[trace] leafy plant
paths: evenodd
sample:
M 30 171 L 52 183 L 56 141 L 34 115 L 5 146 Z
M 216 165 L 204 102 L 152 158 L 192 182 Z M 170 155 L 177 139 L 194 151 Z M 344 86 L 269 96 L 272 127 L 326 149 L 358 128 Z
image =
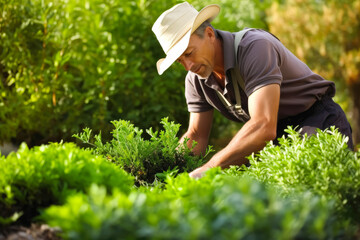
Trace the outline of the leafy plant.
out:
M 53 206 L 46 210 L 42 217 L 52 226 L 59 226 L 63 231 L 65 239 L 147 239 L 308 239 L 326 239 L 345 234 L 339 227 L 343 229 L 348 225 L 343 222 L 337 222 L 331 213 L 331 203 L 322 200 L 308 193 L 303 194 L 293 199 L 284 199 L 263 184 L 246 177 L 241 177 L 219 174 L 219 169 L 211 169 L 204 178 L 197 180 L 192 179 L 185 173 L 179 175 L 175 178 L 168 176 L 165 190 L 158 188 L 143 188 L 128 195 L 118 192 L 109 195 L 104 188 L 93 185 L 89 195 L 79 194 L 70 197 L 64 206 Z
M 44 208 L 54 204 L 59 204 L 63 203 L 68 195 L 78 192 L 86 192 L 91 184 L 95 183 L 104 186 L 110 192 L 115 187 L 125 193 L 129 193 L 134 181 L 132 177 L 124 171 L 111 164 L 100 156 L 95 156 L 89 151 L 78 148 L 75 144 L 71 143 L 62 144 L 55 143 L 29 149 L 24 143 L 17 153 L 13 153 L 6 157 L 0 158 L 0 167 L 1 171 L 0 180 L 0 225 L 13 222 L 20 217 L 18 222 L 29 223 L 34 216 L 38 215 L 39 208 Z
M 256 155 L 252 155 L 250 158 L 251 167 L 246 172 L 259 180 L 275 186 L 279 186 L 285 193 L 290 193 L 294 190 L 301 191 L 305 191 L 309 190 L 315 193 L 330 199 L 335 199 L 337 208 L 341 212 L 353 218 L 354 220 L 359 221 L 360 189 L 360 161 L 359 156 L 360 152 L 353 152 L 347 148 L 347 139 L 338 130 L 333 127 L 327 130 L 323 131 L 318 130 L 317 135 L 307 136 L 303 136 L 293 128 L 289 127 L 286 131 L 290 135 L 286 138 L 284 137 L 279 140 L 279 146 L 273 145 L 270 141 L 265 148 Z
M 149 140 L 142 138 L 143 131 L 131 124 L 130 121 L 120 120 L 111 122 L 115 128 L 111 133 L 113 138 L 110 142 L 102 143 L 101 133 L 97 135 L 92 139 L 91 134 L 92 131 L 86 127 L 82 133 L 72 135 L 83 142 L 93 147 L 94 153 L 102 155 L 122 168 L 134 176 L 139 184 L 143 184 L 152 183 L 155 179 L 156 174 L 169 170 L 177 168 L 180 172 L 192 170 L 202 164 L 206 155 L 202 158 L 193 155 L 191 151 L 186 144 L 180 144 L 177 135 L 180 125 L 173 122 L 169 122 L 167 118 L 163 118 L 161 122 L 163 126 L 164 130 L 154 132 L 151 127 L 146 131 L 150 138 Z M 208 153 L 212 150 L 209 147 Z

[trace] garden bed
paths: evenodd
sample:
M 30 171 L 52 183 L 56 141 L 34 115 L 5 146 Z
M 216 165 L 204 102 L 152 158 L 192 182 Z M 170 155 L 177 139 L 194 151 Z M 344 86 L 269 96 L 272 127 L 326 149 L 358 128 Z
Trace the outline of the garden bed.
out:
M 192 156 L 191 149 L 185 148 L 185 144 L 179 145 L 177 136 L 179 125 L 163 120 L 164 130 L 157 132 L 147 129 L 150 138 L 143 138 L 142 131 L 126 121 L 114 121 L 113 139 L 108 142 L 103 142 L 100 135 L 91 136 L 91 129 L 75 136 L 87 144 L 89 148 L 81 148 L 72 143 L 53 143 L 29 149 L 24 143 L 18 151 L 7 156 L 0 156 L 0 169 L 4 170 L 0 178 L 0 197 L 2 239 L 59 239 L 58 232 L 63 239 L 115 239 L 119 237 L 126 239 L 315 239 L 357 239 L 359 230 L 360 168 L 359 153 L 348 149 L 345 138 L 334 128 L 319 132 L 311 137 L 301 135 L 292 128 L 288 128 L 289 137 L 280 139 L 278 147 L 269 142 L 262 151 L 249 157 L 251 167 L 232 167 L 226 170 L 216 168 L 209 170 L 202 179 L 191 179 L 187 173 L 207 159 Z M 179 159 L 185 159 L 184 164 L 178 164 Z
M 1 231 L 0 232 L 0 240 L 60 240 L 63 239 L 57 235 L 62 231 L 58 228 L 52 228 L 45 224 L 41 224 L 33 223 L 30 227 L 18 226 L 11 226 L 7 227 Z

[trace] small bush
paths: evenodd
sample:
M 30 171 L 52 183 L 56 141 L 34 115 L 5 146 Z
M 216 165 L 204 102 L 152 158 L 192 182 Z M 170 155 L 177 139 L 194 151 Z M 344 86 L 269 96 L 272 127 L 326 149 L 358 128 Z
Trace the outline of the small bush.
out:
M 307 193 L 300 196 L 296 199 L 285 199 L 276 195 L 274 191 L 262 184 L 247 177 L 241 177 L 219 174 L 218 168 L 207 172 L 205 177 L 199 180 L 192 179 L 186 174 L 181 174 L 176 177 L 167 177 L 166 189 L 158 188 L 141 188 L 143 191 L 133 191 L 129 196 L 117 191 L 111 195 L 107 195 L 105 189 L 93 185 L 89 195 L 78 194 L 70 197 L 64 206 L 53 206 L 46 210 L 43 217 L 51 226 L 59 226 L 63 231 L 65 239 L 208 239 L 328 239 L 342 234 L 338 227 L 346 225 L 335 220 L 331 214 L 331 203 L 323 201 Z
M 109 192 L 115 187 L 128 194 L 134 183 L 133 178 L 124 171 L 109 163 L 103 158 L 99 156 L 95 156 L 89 151 L 80 149 L 73 144 L 54 144 L 37 147 L 30 150 L 24 143 L 17 153 L 13 153 L 6 157 L 0 158 L 0 167 L 1 171 L 0 180 L 0 225 L 13 222 L 21 215 L 19 222 L 28 223 L 32 218 L 38 214 L 38 209 L 47 207 L 53 204 L 59 204 L 63 203 L 68 195 L 77 192 L 86 192 L 92 183 L 104 185 Z
M 309 190 L 315 193 L 330 199 L 335 199 L 337 208 L 341 212 L 357 221 L 360 221 L 360 160 L 359 156 L 360 152 L 354 152 L 348 149 L 347 140 L 337 129 L 333 128 L 323 131 L 318 131 L 316 135 L 308 136 L 303 136 L 298 132 L 291 128 L 287 130 L 289 134 L 288 138 L 281 138 L 278 147 L 270 143 L 261 151 L 256 155 L 250 157 L 251 166 L 247 172 L 258 179 L 271 185 L 278 186 L 285 192 L 290 193 L 294 190 L 303 191 Z
M 194 156 L 189 148 L 184 144 L 179 144 L 177 134 L 181 125 L 170 122 L 165 117 L 161 122 L 165 129 L 159 132 L 154 132 L 151 128 L 146 131 L 151 138 L 147 140 L 142 137 L 143 131 L 136 127 L 127 120 L 111 121 L 115 128 L 112 132 L 113 139 L 109 142 L 103 143 L 101 137 L 101 133 L 94 136 L 94 142 L 91 136 L 91 130 L 87 128 L 81 133 L 73 135 L 84 143 L 90 144 L 93 148 L 94 153 L 103 155 L 111 161 L 117 164 L 135 177 L 138 183 L 143 184 L 152 183 L 155 179 L 156 174 L 176 168 L 181 172 L 195 169 L 203 163 L 203 158 Z

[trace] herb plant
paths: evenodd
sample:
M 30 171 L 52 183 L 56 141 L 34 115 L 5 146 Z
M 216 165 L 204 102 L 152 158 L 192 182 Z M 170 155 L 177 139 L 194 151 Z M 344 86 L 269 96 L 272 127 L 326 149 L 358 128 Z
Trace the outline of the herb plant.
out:
M 342 135 L 338 130 L 333 127 L 324 131 L 318 131 L 316 135 L 308 136 L 303 136 L 297 131 L 292 128 L 286 130 L 290 135 L 286 138 L 281 138 L 277 147 L 270 142 L 264 149 L 257 154 L 250 157 L 251 166 L 248 170 L 247 173 L 268 184 L 280 187 L 285 193 L 290 193 L 294 190 L 301 191 L 305 191 L 309 190 L 324 197 L 335 200 L 337 209 L 341 212 L 359 222 L 360 218 L 360 152 L 354 152 L 349 149 L 347 145 L 347 138 Z
M 164 129 L 159 132 L 151 129 L 145 130 L 150 137 L 149 140 L 142 138 L 143 131 L 136 127 L 128 121 L 120 120 L 111 122 L 115 128 L 111 133 L 114 138 L 110 141 L 103 144 L 101 134 L 95 135 L 92 140 L 91 133 L 93 131 L 86 127 L 82 133 L 73 135 L 84 143 L 89 144 L 93 149 L 94 153 L 106 156 L 106 158 L 113 162 L 134 176 L 139 184 L 144 184 L 151 183 L 155 180 L 156 174 L 160 174 L 165 171 L 177 168 L 179 172 L 189 171 L 194 169 L 202 164 L 206 156 L 202 157 L 194 156 L 186 144 L 180 144 L 177 135 L 180 125 L 173 122 L 169 122 L 167 118 L 163 118 L 161 122 Z M 212 150 L 209 147 L 208 153 Z
M 44 208 L 54 204 L 59 204 L 63 203 L 68 195 L 78 192 L 86 192 L 92 183 L 94 183 L 104 186 L 110 192 L 115 187 L 120 191 L 128 194 L 134 183 L 133 179 L 129 174 L 110 163 L 100 156 L 95 156 L 89 151 L 78 148 L 75 144 L 71 143 L 62 144 L 56 143 L 29 149 L 24 143 L 17 153 L 13 153 L 6 157 L 0 157 L 0 167 L 1 171 L 0 178 L 0 226 L 18 220 L 19 223 L 29 223 L 39 212 L 39 208 Z

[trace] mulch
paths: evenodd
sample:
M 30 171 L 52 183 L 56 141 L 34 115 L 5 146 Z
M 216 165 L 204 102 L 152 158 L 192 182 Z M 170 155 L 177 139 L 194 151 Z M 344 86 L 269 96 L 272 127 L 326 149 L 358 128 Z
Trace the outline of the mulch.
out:
M 30 225 L 32 226 L 27 227 L 21 226 L 10 226 L 4 229 L 0 229 L 0 240 L 62 240 L 61 236 L 57 236 L 61 233 L 60 229 L 56 228 L 49 227 L 48 225 L 44 224 L 37 224 L 34 223 Z

